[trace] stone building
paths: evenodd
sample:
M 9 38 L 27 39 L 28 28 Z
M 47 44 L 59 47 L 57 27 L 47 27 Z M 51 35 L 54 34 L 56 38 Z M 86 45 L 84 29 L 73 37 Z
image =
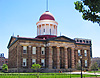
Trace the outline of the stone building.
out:
M 58 24 L 55 20 L 54 16 L 48 11 L 47 11 L 41 15 L 39 21 L 36 23 L 37 27 L 37 37 L 33 38 L 21 37 L 18 35 L 17 37 L 13 36 L 12 35 L 8 45 L 9 52 L 8 63 L 9 71 L 12 72 L 28 72 L 32 71 L 31 68 L 32 64 L 37 63 L 41 65 L 44 70 L 50 70 L 57 69 L 55 70 L 64 69 L 68 69 L 70 68 L 75 69 L 76 66 L 79 61 L 80 63 L 80 55 L 82 55 L 82 61 L 83 65 L 81 66 L 88 68 L 90 65 L 90 49 L 91 43 L 78 43 L 74 40 L 76 39 L 72 39 L 65 36 L 57 36 L 57 30 Z
M 6 58 L 4 57 L 4 53 L 0 53 L 0 71 L 2 68 L 3 64 L 7 64 L 8 66 L 8 58 Z

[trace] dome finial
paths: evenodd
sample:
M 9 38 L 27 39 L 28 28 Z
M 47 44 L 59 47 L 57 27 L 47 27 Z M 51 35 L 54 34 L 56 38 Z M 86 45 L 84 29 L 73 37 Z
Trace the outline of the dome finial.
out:
M 46 2 L 46 12 L 50 12 L 48 10 L 48 0 Z

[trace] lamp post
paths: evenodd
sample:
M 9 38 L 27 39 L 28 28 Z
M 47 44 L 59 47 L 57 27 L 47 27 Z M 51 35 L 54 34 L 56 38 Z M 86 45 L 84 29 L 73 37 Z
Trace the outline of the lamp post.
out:
M 70 78 L 71 78 L 71 68 L 69 68 L 70 70 Z
M 80 56 L 81 66 L 81 78 L 82 78 L 82 55 Z

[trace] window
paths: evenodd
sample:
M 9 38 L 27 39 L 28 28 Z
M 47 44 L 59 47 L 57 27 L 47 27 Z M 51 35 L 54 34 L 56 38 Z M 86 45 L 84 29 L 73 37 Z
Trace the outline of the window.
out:
M 27 46 L 23 46 L 23 53 L 27 53 Z
M 88 42 L 91 44 L 91 41 Z
M 51 28 L 50 30 L 50 36 L 51 34 Z
M 76 41 L 79 42 L 79 40 Z
M 85 67 L 87 67 L 87 60 L 85 60 Z
M 5 61 L 5 63 L 8 63 L 8 61 Z
M 85 42 L 88 43 L 88 41 Z
M 23 58 L 23 66 L 26 66 L 26 58 Z
M 79 41 L 82 42 L 82 40 Z
M 82 41 L 85 43 L 85 40 Z
M 41 54 L 44 55 L 45 55 L 45 48 L 43 46 L 41 49 Z
M 81 62 L 79 59 L 78 61 L 79 65 Z
M 41 59 L 41 65 L 44 66 L 45 66 L 45 60 L 43 59 Z
M 78 56 L 80 56 L 80 50 L 78 50 Z
M 36 59 L 32 59 L 32 64 L 36 63 Z
M 45 36 L 45 30 L 44 28 L 43 33 Z
M 84 55 L 87 56 L 87 50 L 84 50 Z
M 32 50 L 32 54 L 36 54 L 36 47 L 33 47 Z

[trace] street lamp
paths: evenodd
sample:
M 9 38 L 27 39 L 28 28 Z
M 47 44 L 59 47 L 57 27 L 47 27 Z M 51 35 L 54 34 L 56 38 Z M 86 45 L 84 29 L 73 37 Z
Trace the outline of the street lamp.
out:
M 81 78 L 82 78 L 82 55 L 80 55 L 81 67 Z
M 70 70 L 70 78 L 71 78 L 71 68 L 69 68 Z

